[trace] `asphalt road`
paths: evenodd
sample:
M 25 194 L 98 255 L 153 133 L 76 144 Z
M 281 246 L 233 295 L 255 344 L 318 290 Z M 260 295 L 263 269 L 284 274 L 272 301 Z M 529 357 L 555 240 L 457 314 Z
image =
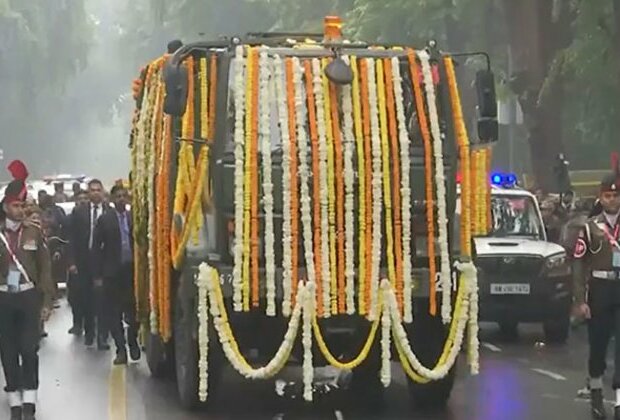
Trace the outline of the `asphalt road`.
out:
M 481 333 L 481 374 L 476 377 L 469 376 L 464 368 L 458 377 L 447 411 L 433 413 L 424 413 L 412 406 L 408 398 L 405 378 L 399 365 L 393 364 L 393 382 L 387 391 L 387 408 L 379 414 L 374 415 L 356 409 L 355 399 L 345 392 L 334 387 L 311 405 L 304 404 L 294 384 L 282 397 L 277 394 L 275 381 L 248 383 L 233 371 L 227 372 L 210 413 L 188 413 L 180 409 L 176 400 L 175 384 L 171 381 L 160 381 L 151 379 L 144 361 L 120 368 L 111 366 L 112 353 L 85 348 L 81 340 L 67 335 L 71 317 L 65 303 L 62 308 L 57 310 L 48 326 L 50 336 L 42 342 L 41 359 L 41 382 L 37 420 L 154 420 L 313 419 L 414 419 L 461 420 L 590 419 L 587 401 L 577 398 L 577 391 L 584 383 L 587 348 L 585 330 L 575 332 L 566 346 L 557 347 L 544 345 L 541 329 L 536 326 L 521 327 L 519 340 L 510 342 L 502 339 L 493 325 L 483 326 Z M 301 377 L 296 369 L 288 369 L 279 381 L 298 384 Z M 0 396 L 0 419 L 9 418 L 4 395 Z M 325 383 L 333 379 L 333 372 L 322 372 Z M 612 390 L 606 389 L 607 398 L 612 399 Z M 608 365 L 613 369 L 613 360 Z

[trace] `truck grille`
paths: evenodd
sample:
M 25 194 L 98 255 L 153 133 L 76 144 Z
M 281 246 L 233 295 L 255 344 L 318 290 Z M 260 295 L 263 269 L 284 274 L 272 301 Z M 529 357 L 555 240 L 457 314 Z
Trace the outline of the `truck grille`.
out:
M 514 278 L 535 277 L 539 275 L 542 269 L 544 258 L 532 256 L 493 256 L 491 257 L 478 257 L 476 263 L 479 268 L 483 271 L 486 276 L 490 276 L 496 279 L 509 281 Z

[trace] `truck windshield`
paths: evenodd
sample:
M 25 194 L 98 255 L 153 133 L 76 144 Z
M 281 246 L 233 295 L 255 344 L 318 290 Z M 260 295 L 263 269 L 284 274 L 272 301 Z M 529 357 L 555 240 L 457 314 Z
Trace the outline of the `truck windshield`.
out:
M 503 195 L 499 196 L 492 196 L 491 202 L 492 212 L 492 229 L 489 235 L 494 237 L 527 236 L 542 239 L 544 228 L 535 202 L 531 197 L 525 196 L 518 196 Z

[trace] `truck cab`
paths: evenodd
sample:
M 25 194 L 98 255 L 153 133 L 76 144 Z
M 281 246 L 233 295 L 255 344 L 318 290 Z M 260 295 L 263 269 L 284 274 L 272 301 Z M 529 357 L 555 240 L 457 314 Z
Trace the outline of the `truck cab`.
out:
M 535 323 L 542 324 L 546 340 L 551 343 L 562 343 L 566 341 L 569 331 L 572 296 L 571 283 L 571 268 L 565 249 L 560 245 L 548 241 L 538 202 L 533 194 L 516 186 L 515 177 L 509 174 L 493 174 L 491 178 L 491 227 L 488 235 L 474 238 L 476 255 L 476 264 L 479 270 L 480 304 L 480 321 L 497 322 L 505 336 L 515 337 L 519 323 Z

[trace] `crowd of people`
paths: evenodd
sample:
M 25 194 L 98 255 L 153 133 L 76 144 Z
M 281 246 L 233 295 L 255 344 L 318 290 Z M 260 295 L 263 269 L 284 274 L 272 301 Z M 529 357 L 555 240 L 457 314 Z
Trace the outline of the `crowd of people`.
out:
M 36 198 L 28 196 L 26 182 L 28 171 L 23 163 L 15 161 L 8 167 L 14 179 L 6 188 L 1 202 L 0 223 L 0 353 L 11 411 L 11 420 L 34 420 L 39 371 L 37 354 L 41 337 L 45 336 L 44 325 L 53 309 L 58 307 L 58 283 L 66 282 L 74 321 L 68 332 L 76 337 L 84 337 L 84 344 L 89 347 L 94 346 L 101 351 L 109 350 L 110 334 L 116 346 L 115 364 L 126 364 L 129 357 L 137 361 L 141 356 L 137 336 L 138 330 L 133 289 L 132 219 L 129 207 L 129 191 L 120 183 L 116 183 L 107 195 L 101 180 L 91 179 L 84 191 L 79 184 L 74 185 L 73 196 L 69 198 L 59 187 L 53 196 L 41 190 Z M 68 215 L 59 204 L 68 201 L 74 201 L 74 205 Z

